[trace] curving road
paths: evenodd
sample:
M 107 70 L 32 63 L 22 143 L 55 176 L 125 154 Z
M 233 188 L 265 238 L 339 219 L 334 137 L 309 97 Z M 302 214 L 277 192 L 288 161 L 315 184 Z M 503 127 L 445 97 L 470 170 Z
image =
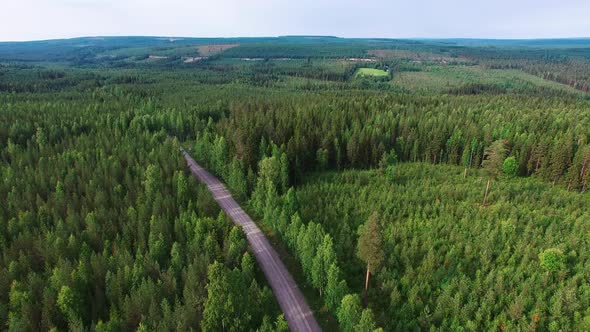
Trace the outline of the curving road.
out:
M 222 182 L 208 172 L 194 161 L 186 151 L 181 151 L 192 173 L 196 176 L 198 180 L 206 185 L 219 205 L 235 224 L 240 225 L 245 233 L 254 253 L 256 260 L 263 271 L 284 314 L 291 331 L 321 331 L 321 330 L 302 294 L 297 285 L 275 251 L 259 228 L 237 203 L 233 198 Z

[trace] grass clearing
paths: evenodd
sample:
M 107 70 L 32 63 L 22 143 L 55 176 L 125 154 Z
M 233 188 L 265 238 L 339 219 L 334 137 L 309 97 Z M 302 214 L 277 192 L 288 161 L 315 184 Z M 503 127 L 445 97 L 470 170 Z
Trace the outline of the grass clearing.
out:
M 388 73 L 385 71 L 380 69 L 368 68 L 360 68 L 355 72 L 354 77 L 387 77 Z

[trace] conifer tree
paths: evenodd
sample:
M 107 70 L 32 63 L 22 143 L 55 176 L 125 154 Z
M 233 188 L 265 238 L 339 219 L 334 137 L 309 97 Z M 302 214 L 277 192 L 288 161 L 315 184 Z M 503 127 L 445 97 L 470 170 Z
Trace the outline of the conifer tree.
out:
M 365 292 L 368 292 L 369 283 L 369 279 L 371 271 L 375 272 L 379 270 L 383 262 L 385 257 L 383 249 L 383 244 L 381 227 L 379 221 L 379 216 L 377 213 L 373 213 L 368 219 L 366 223 L 359 230 L 359 236 L 357 250 L 358 257 L 366 264 Z

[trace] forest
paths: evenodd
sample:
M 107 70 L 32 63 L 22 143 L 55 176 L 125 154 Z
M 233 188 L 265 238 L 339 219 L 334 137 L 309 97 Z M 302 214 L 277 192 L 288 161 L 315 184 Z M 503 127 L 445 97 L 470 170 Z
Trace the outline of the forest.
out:
M 280 251 L 324 330 L 359 331 L 590 331 L 590 271 L 588 211 L 590 176 L 590 40 L 542 40 L 532 41 L 348 39 L 325 36 L 285 36 L 273 38 L 173 38 L 137 37 L 85 38 L 46 42 L 0 43 L 0 221 L 0 331 L 287 331 L 289 327 L 241 229 L 230 222 L 205 187 L 192 177 L 179 151 L 182 147 L 225 184 Z

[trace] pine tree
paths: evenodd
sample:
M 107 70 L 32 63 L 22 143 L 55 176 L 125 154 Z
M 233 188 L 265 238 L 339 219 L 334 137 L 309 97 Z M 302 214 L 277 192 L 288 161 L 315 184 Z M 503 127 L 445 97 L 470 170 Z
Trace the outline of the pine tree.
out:
M 242 200 L 246 198 L 248 191 L 248 186 L 246 176 L 239 161 L 235 157 L 229 167 L 229 171 L 227 183 L 231 189 L 234 196 L 237 200 Z
M 226 261 L 230 264 L 237 265 L 240 261 L 242 257 L 243 252 L 245 252 L 247 247 L 247 242 L 241 229 L 237 226 L 233 226 L 230 231 L 228 237 L 226 241 Z
M 326 170 L 328 165 L 328 150 L 324 148 L 319 148 L 316 153 L 316 158 L 317 170 L 320 171 Z
M 362 228 L 359 229 L 359 235 L 357 251 L 358 256 L 367 266 L 365 285 L 365 292 L 367 292 L 369 285 L 369 278 L 371 271 L 377 271 L 380 269 L 385 257 L 383 249 L 383 244 L 381 227 L 379 221 L 379 217 L 377 213 L 373 213 Z
M 177 204 L 181 205 L 187 200 L 188 186 L 187 180 L 183 172 L 177 171 L 176 173 L 175 171 L 176 182 L 176 186 Z
M 146 195 L 149 197 L 153 197 L 157 191 L 161 188 L 161 175 L 160 170 L 157 166 L 153 165 L 148 165 L 145 173 L 145 177 L 144 184 Z
M 493 142 L 490 146 L 485 149 L 484 156 L 484 160 L 482 166 L 492 177 L 496 177 L 500 174 L 506 153 L 505 143 L 501 139 Z
M 207 292 L 208 294 L 207 299 L 204 305 L 203 318 L 201 322 L 201 329 L 204 331 L 222 331 L 228 329 L 229 331 L 230 323 L 230 318 L 229 316 L 232 312 L 233 308 L 229 295 L 230 286 L 229 281 L 229 271 L 221 264 L 216 261 L 209 266 L 207 276 L 208 274 Z

